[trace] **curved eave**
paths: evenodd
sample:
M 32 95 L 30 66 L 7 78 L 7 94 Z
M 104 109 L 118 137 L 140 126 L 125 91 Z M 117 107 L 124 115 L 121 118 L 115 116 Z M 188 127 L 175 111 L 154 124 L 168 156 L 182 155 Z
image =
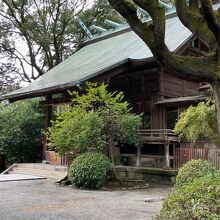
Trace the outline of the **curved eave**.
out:
M 125 60 L 119 62 L 111 66 L 96 72 L 87 77 L 81 79 L 77 81 L 72 81 L 67 83 L 54 86 L 45 88 L 46 89 L 41 89 L 28 92 L 24 92 L 24 93 L 3 95 L 0 97 L 0 101 L 8 99 L 11 102 L 17 101 L 18 100 L 36 97 L 43 96 L 50 94 L 52 94 L 62 92 L 75 87 L 88 80 L 90 80 L 98 76 L 102 76 L 102 75 L 115 70 L 127 64 L 129 64 L 133 62 L 129 59 L 125 59 Z M 146 60 L 139 60 L 143 63 L 145 63 L 148 61 Z M 135 63 L 137 62 L 136 60 Z

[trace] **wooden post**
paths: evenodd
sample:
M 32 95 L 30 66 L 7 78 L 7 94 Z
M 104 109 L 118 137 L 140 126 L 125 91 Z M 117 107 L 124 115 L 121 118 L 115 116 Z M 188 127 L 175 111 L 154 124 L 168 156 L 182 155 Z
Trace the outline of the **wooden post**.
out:
M 165 149 L 165 167 L 168 167 L 166 168 L 170 167 L 170 161 L 169 148 L 169 143 L 165 143 L 164 145 Z
M 136 166 L 141 167 L 141 146 L 139 146 L 141 145 L 137 146 L 137 159 Z
M 44 105 L 45 113 L 45 119 L 44 128 L 46 132 L 48 128 L 49 127 L 51 126 L 52 112 L 52 106 L 53 105 L 49 104 L 49 102 L 52 97 L 51 95 L 47 95 L 45 101 L 45 107 Z M 45 161 L 46 157 L 46 151 L 48 150 L 47 147 L 47 143 L 46 136 L 44 137 L 43 146 L 43 158 Z
M 175 169 L 175 152 L 176 144 L 174 142 L 173 147 L 173 169 Z
M 45 130 L 49 127 L 51 126 L 52 112 L 52 104 L 50 104 L 50 101 L 52 97 L 53 96 L 50 95 L 46 96 L 45 112 Z

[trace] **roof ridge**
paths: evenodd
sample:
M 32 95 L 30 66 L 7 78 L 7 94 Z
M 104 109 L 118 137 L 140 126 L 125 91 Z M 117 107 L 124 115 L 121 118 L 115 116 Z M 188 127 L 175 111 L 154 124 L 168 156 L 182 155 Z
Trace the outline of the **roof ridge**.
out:
M 133 30 L 131 28 L 128 24 L 125 24 L 115 29 L 110 29 L 110 30 L 105 32 L 100 35 L 96 36 L 95 37 L 91 39 L 85 40 L 82 44 L 83 47 L 93 43 L 99 42 L 99 41 L 103 40 L 119 35 Z M 177 16 L 176 10 L 174 11 L 172 11 L 166 15 L 166 20 L 168 20 L 169 19 Z M 150 18 L 147 22 L 151 21 L 151 19 Z
M 90 44 L 98 42 L 102 40 L 103 40 L 119 35 L 133 30 L 131 28 L 128 24 L 124 24 L 114 29 L 109 29 L 108 31 L 104 32 L 100 35 L 94 35 L 94 38 L 85 40 L 82 44 L 83 47 Z M 176 8 L 174 7 L 167 11 L 166 14 L 166 20 L 177 16 Z M 212 5 L 215 6 L 216 6 L 220 4 L 220 0 L 217 1 L 217 2 Z M 150 22 L 151 20 L 151 18 L 148 18 L 150 19 L 146 22 Z

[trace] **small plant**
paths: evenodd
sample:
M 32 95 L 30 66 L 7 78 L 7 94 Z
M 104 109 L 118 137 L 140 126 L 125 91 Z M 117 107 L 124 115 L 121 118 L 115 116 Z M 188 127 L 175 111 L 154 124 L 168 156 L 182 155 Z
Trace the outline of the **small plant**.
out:
M 171 220 L 175 219 L 179 220 L 198 219 L 203 219 L 216 220 L 220 219 L 220 175 L 212 176 L 209 175 L 194 179 L 194 181 L 188 183 L 176 188 L 167 198 L 164 202 L 158 219 L 165 220 L 163 219 Z
M 88 152 L 79 156 L 75 159 L 70 167 L 69 174 L 69 178 L 71 182 L 75 185 L 79 187 L 95 189 L 93 188 L 99 188 L 107 181 L 108 173 L 111 167 L 111 165 L 110 161 L 104 154 L 95 152 Z
M 217 171 L 208 161 L 200 160 L 192 160 L 187 163 L 180 169 L 178 174 L 176 178 L 176 183 L 175 185 L 176 187 L 181 186 L 184 184 L 189 183 L 198 178 L 205 176 L 212 176 L 216 174 L 217 172 Z

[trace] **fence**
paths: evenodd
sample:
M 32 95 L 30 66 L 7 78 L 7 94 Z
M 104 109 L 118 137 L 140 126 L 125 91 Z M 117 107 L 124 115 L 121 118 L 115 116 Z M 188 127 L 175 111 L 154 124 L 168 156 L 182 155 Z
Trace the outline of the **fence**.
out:
M 67 166 L 68 162 L 67 157 L 65 157 L 67 156 L 61 157 L 54 151 L 46 151 L 46 160 L 49 164 L 54 165 L 58 165 Z
M 220 169 L 220 150 L 218 149 L 211 149 L 185 148 L 176 148 L 174 151 L 174 160 L 173 167 L 174 169 L 178 169 L 184 164 L 189 161 L 193 159 L 198 159 L 207 160 L 218 169 Z

